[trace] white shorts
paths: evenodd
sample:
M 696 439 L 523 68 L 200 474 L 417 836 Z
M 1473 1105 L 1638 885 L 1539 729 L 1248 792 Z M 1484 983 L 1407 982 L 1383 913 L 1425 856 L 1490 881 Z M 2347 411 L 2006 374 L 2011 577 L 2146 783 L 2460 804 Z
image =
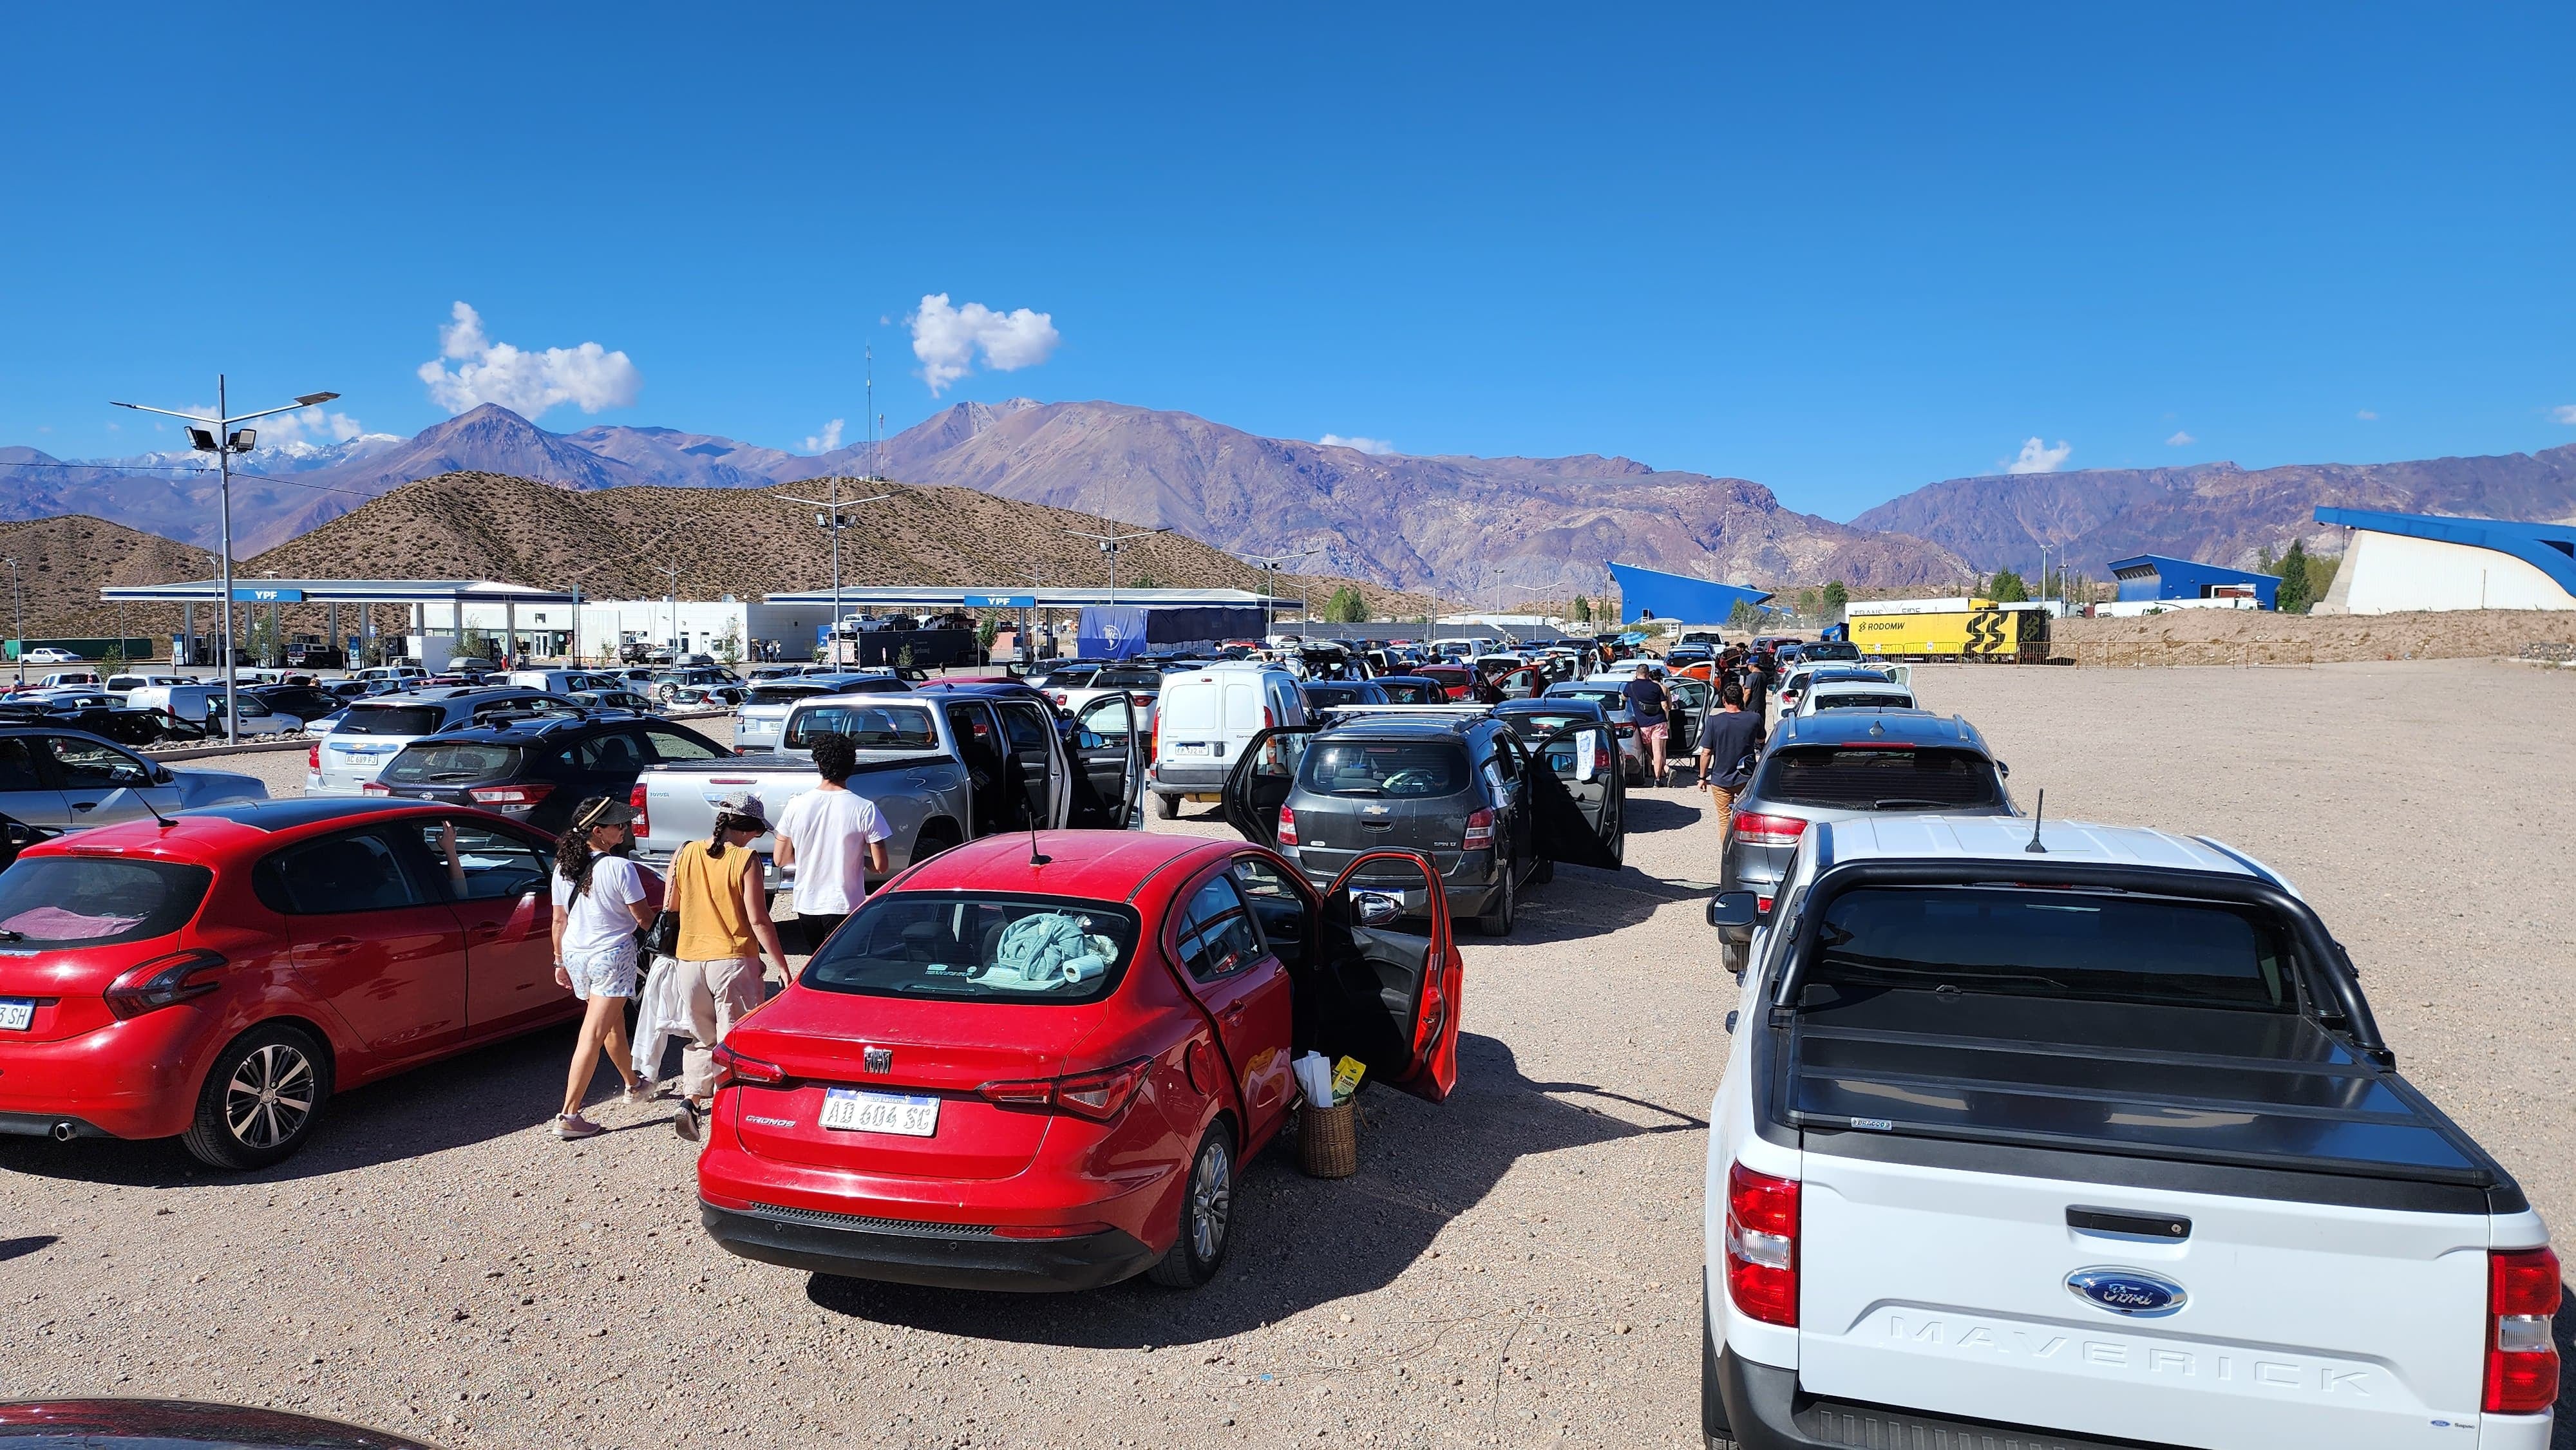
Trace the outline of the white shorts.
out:
M 604 951 L 587 958 L 569 958 L 563 963 L 576 997 L 586 1002 L 595 996 L 630 999 L 636 995 L 638 971 L 637 954 L 631 946 L 623 950 Z

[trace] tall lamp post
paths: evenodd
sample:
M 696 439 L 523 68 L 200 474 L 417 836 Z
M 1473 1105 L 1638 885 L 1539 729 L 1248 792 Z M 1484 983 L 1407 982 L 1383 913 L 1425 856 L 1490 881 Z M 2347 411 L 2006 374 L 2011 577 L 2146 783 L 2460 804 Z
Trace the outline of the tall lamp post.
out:
M 1275 633 L 1275 610 L 1268 600 L 1277 596 L 1276 578 L 1282 566 L 1289 561 L 1302 559 L 1323 551 L 1319 549 L 1306 550 L 1267 556 L 1239 555 L 1269 576 L 1271 583 L 1265 587 L 1265 646 L 1269 634 Z M 1303 612 L 1305 586 L 1301 581 L 1301 616 Z
M 215 453 L 219 463 L 219 512 L 226 742 L 238 745 L 239 737 L 233 609 L 234 593 L 230 524 L 229 460 L 234 454 L 251 452 L 256 443 L 256 430 L 234 429 L 233 425 L 338 400 L 337 392 L 318 392 L 297 397 L 291 404 L 242 415 L 229 415 L 226 377 L 219 373 L 217 416 L 211 417 L 123 402 L 111 402 L 115 406 L 179 418 L 200 426 L 186 429 L 193 451 Z
M 1067 529 L 1062 531 L 1070 535 L 1098 541 L 1108 564 L 1108 593 L 1106 603 L 1115 605 L 1116 556 L 1122 545 L 1134 540 L 1172 532 L 1170 527 L 1112 535 L 1100 535 Z
M 825 510 L 816 515 L 817 526 L 830 532 L 832 545 L 833 617 L 830 636 L 834 665 L 839 663 L 839 629 L 843 614 L 842 590 L 841 534 L 851 524 L 843 517 L 842 510 L 889 499 L 890 493 L 842 502 L 838 497 L 838 473 L 829 479 L 831 497 L 826 501 L 783 496 L 786 500 Z
M 14 610 L 13 632 L 16 646 L 16 689 L 22 691 L 26 688 L 25 666 L 26 644 L 23 621 L 23 592 L 18 558 L 10 557 L 5 560 L 11 572 Z

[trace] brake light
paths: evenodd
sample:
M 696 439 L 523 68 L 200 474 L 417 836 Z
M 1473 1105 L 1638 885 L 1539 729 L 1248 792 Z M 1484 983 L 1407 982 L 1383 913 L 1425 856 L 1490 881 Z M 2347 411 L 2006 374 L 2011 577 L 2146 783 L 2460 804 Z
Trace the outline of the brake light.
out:
M 1283 805 L 1280 811 L 1275 836 L 1278 845 L 1292 847 L 1299 845 L 1296 822 L 1293 809 Z
M 992 1230 L 994 1237 L 1005 1239 L 1057 1239 L 1081 1237 L 1110 1231 L 1112 1226 L 1097 1221 L 1055 1225 L 1000 1225 Z
M 649 836 L 651 829 L 647 812 L 647 798 L 645 785 L 639 781 L 631 790 L 628 805 L 636 813 L 633 825 L 634 835 L 639 839 Z
M 532 783 L 513 785 L 469 788 L 468 794 L 478 805 L 532 805 L 542 801 L 554 790 L 552 783 Z
M 1596 734 L 1594 738 L 1594 749 L 1593 768 L 1596 774 L 1605 774 L 1612 768 L 1613 760 L 1607 738 Z
M 772 1085 L 784 1083 L 787 1077 L 784 1069 L 774 1064 L 748 1056 L 727 1044 L 720 1043 L 710 1052 L 710 1061 L 715 1070 L 715 1087 L 720 1088 L 741 1083 Z
M 998 1081 L 981 1084 L 976 1092 L 997 1104 L 1054 1108 L 1101 1122 L 1117 1118 L 1140 1089 L 1153 1059 L 1139 1058 L 1111 1068 L 1047 1079 Z
M 1494 840 L 1494 815 L 1490 809 L 1479 809 L 1466 819 L 1461 848 L 1468 851 L 1492 849 Z
M 1050 692 L 1049 697 L 1056 706 L 1060 708 L 1066 707 L 1068 703 L 1068 692 L 1062 691 Z
M 1262 712 L 1262 728 L 1266 730 L 1275 728 L 1275 720 L 1274 713 L 1271 707 L 1265 705 Z
M 371 780 L 361 784 L 361 793 L 365 795 L 391 795 L 391 788 L 379 781 Z
M 1803 818 L 1776 816 L 1740 810 L 1734 814 L 1731 826 L 1732 834 L 1749 844 L 1769 846 L 1795 846 L 1809 823 Z
M 117 1019 L 127 1019 L 214 991 L 219 984 L 206 976 L 227 964 L 223 957 L 211 951 L 191 950 L 154 957 L 120 974 L 103 994 L 106 1005 Z
M 321 768 L 320 751 L 320 745 L 317 740 L 308 747 L 308 754 L 307 767 L 309 771 L 318 773 Z
M 1154 710 L 1149 729 L 1149 758 L 1158 762 L 1160 757 L 1160 710 Z
M 2483 1411 L 2493 1414 L 2535 1414 L 2547 1412 L 2556 1400 L 2560 1378 L 2560 1360 L 2551 1337 L 2552 1319 L 2561 1301 L 2560 1265 L 2551 1248 L 2489 1252 L 2489 1299 L 2490 1321 L 2484 1379 Z
M 1796 1252 L 1800 1212 L 1800 1183 L 1750 1170 L 1740 1162 L 1730 1166 L 1725 1247 L 1729 1295 L 1737 1310 L 1760 1322 L 1792 1328 L 1798 1324 Z

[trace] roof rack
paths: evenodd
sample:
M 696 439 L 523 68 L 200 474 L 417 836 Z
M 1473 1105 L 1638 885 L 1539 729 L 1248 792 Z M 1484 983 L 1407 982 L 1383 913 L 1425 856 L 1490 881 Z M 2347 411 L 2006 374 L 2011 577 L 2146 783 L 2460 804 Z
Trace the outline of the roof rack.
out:
M 1358 704 L 1320 707 L 1316 712 L 1319 718 L 1330 717 L 1333 723 L 1348 723 L 1360 717 L 1391 717 L 1399 721 L 1406 720 L 1435 723 L 1443 720 L 1465 722 L 1487 717 L 1492 709 L 1484 704 L 1384 704 L 1364 703 Z

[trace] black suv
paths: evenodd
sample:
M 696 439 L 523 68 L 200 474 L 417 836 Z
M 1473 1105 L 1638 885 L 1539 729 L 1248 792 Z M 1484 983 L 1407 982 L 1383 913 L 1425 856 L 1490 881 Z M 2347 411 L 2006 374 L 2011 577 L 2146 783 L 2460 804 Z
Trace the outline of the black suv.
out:
M 1244 836 L 1295 859 L 1311 882 L 1327 887 L 1362 854 L 1379 850 L 1409 850 L 1427 857 L 1442 880 L 1451 915 L 1472 916 L 1486 935 L 1509 934 L 1521 883 L 1547 881 L 1558 861 L 1616 871 L 1620 863 L 1565 786 L 1509 725 L 1481 711 L 1363 711 L 1329 713 L 1321 726 L 1280 727 L 1252 736 L 1230 772 L 1223 796 L 1224 818 Z M 1403 901 L 1408 914 L 1428 913 L 1418 888 Z
M 578 802 L 593 795 L 627 799 L 645 766 L 664 763 L 703 764 L 731 757 L 732 751 L 681 725 L 621 714 L 598 716 L 547 715 L 504 719 L 419 740 L 402 747 L 364 793 L 486 808 L 545 831 L 561 831 Z

